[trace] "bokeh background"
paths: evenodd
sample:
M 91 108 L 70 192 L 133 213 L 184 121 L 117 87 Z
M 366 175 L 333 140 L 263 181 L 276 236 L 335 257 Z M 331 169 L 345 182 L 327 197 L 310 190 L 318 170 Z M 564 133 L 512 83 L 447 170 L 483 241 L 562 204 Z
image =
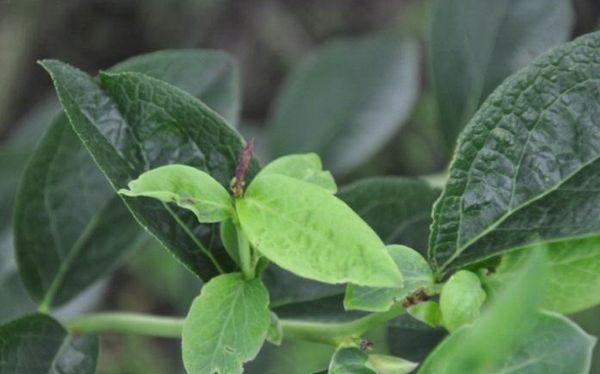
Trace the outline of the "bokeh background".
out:
M 0 168 L 0 186 L 3 232 L 0 254 L 0 300 L 11 300 L 10 304 L 0 305 L 0 323 L 34 307 L 18 284 L 11 253 L 10 216 L 13 195 L 19 175 L 45 126 L 59 109 L 47 75 L 34 61 L 43 58 L 56 58 L 93 73 L 132 56 L 162 49 L 201 48 L 223 50 L 234 56 L 239 65 L 242 84 L 241 132 L 256 138 L 266 159 L 269 152 L 264 146 L 262 134 L 273 112 L 275 100 L 290 72 L 322 45 L 338 38 L 359 37 L 376 33 L 393 33 L 405 36 L 416 42 L 419 68 L 413 73 L 419 93 L 416 104 L 390 137 L 367 159 L 338 175 L 342 184 L 365 176 L 380 175 L 428 175 L 444 172 L 450 153 L 445 147 L 441 121 L 437 113 L 427 72 L 427 49 L 425 43 L 429 1 L 425 0 L 60 0 L 0 0 Z M 130 310 L 168 315 L 183 315 L 201 284 L 160 248 L 149 247 L 131 255 L 124 265 L 61 312 L 65 315 L 89 308 Z M 99 369 L 100 373 L 174 373 L 182 371 L 178 343 L 173 341 L 118 335 L 103 336 Z M 575 15 L 571 37 L 598 29 L 600 17 L 600 3 L 596 0 L 573 0 Z M 387 341 L 390 351 L 406 353 L 412 345 L 414 358 L 422 357 L 430 346 L 444 335 L 436 331 L 427 336 L 405 332 L 402 341 Z M 289 360 L 301 358 L 309 352 L 327 359 L 329 352 L 319 345 L 299 344 L 283 346 Z M 589 333 L 600 334 L 600 309 L 596 308 L 574 317 Z M 274 358 L 263 352 L 252 370 L 257 373 L 277 373 L 279 356 Z M 597 361 L 592 372 L 600 372 L 600 365 Z M 298 373 L 307 372 L 308 368 L 298 367 Z

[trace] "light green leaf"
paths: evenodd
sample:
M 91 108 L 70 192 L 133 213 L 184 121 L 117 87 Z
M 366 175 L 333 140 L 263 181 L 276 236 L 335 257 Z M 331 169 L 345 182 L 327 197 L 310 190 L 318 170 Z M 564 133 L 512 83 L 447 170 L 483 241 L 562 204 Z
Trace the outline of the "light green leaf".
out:
M 412 362 L 398 357 L 386 355 L 376 354 L 369 354 L 369 363 L 374 367 L 377 374 L 407 374 L 412 372 L 418 365 L 418 363 Z
M 407 311 L 411 316 L 420 321 L 431 327 L 437 327 L 442 325 L 443 323 L 442 315 L 439 304 L 437 302 L 429 300 L 429 301 L 422 302 L 408 308 Z
M 329 283 L 350 283 L 378 287 L 393 287 L 402 284 L 402 277 L 395 264 L 387 252 L 383 243 L 367 224 L 345 204 L 326 190 L 315 185 L 282 175 L 271 174 L 256 177 L 247 190 L 244 198 L 236 201 L 236 206 L 240 223 L 250 242 L 256 249 L 270 260 L 285 269 L 304 277 Z
M 274 174 L 284 175 L 320 186 L 333 193 L 337 192 L 337 186 L 330 172 L 322 170 L 322 164 L 318 155 L 314 153 L 290 155 L 280 157 L 266 165 L 260 172 L 259 175 Z
M 441 292 L 440 299 L 440 307 L 445 327 L 451 332 L 466 324 L 473 322 L 479 316 L 481 308 L 486 298 L 486 294 L 477 275 L 471 272 L 465 270 L 461 270 L 452 275 L 444 285 Z
M 542 306 L 546 309 L 562 313 L 572 313 L 589 308 L 600 303 L 600 251 L 600 237 L 595 237 L 571 240 L 548 244 L 548 255 L 549 275 L 543 292 L 544 296 Z M 514 273 L 526 257 L 527 249 L 523 249 L 503 255 L 501 264 L 491 276 L 486 279 L 486 285 L 495 288 L 500 288 L 513 277 Z
M 434 286 L 434 281 L 432 271 L 428 263 L 419 253 L 408 247 L 399 245 L 391 245 L 386 247 L 388 252 L 403 276 L 403 283 L 401 287 L 393 288 L 377 288 L 357 286 L 352 284 L 347 285 L 344 301 L 344 307 L 349 310 L 382 311 L 387 311 L 396 303 L 400 303 L 407 297 L 419 290 L 429 290 Z
M 229 255 L 235 262 L 236 264 L 240 264 L 239 255 L 237 231 L 232 219 L 226 219 L 221 223 L 220 228 L 220 235 L 221 241 L 225 249 Z
M 119 193 L 127 196 L 136 197 L 140 196 L 154 198 L 167 203 L 174 203 L 181 207 L 192 211 L 200 223 L 210 223 L 223 221 L 233 215 L 233 207 L 232 200 L 227 190 L 208 174 L 193 167 L 182 165 L 166 165 L 144 173 L 128 184 L 128 189 L 120 189 Z
M 203 288 L 200 295 L 194 300 L 183 326 L 182 339 L 182 349 L 184 365 L 188 373 L 214 373 L 227 374 L 242 373 L 243 364 L 256 356 L 263 344 L 271 323 L 271 317 L 268 307 L 268 292 L 259 279 L 245 281 L 239 273 L 231 273 L 212 278 Z
M 567 41 L 570 37 L 574 20 L 574 14 L 570 0 L 435 0 L 431 12 L 429 39 L 429 54 L 431 62 L 432 81 L 436 92 L 442 122 L 442 128 L 449 150 L 453 148 L 456 137 L 486 97 L 508 76 L 554 45 Z
M 95 374 L 98 351 L 98 339 L 94 336 L 84 336 L 76 337 L 69 335 L 61 325 L 51 317 L 40 314 L 20 318 L 4 325 L 0 326 L 0 374 Z
M 321 156 L 326 167 L 339 174 L 346 173 L 371 157 L 382 147 L 407 119 L 417 98 L 419 83 L 419 50 L 415 40 L 402 38 L 395 35 L 381 35 L 359 39 L 338 40 L 325 44 L 300 63 L 287 80 L 275 104 L 274 113 L 267 130 L 274 156 L 279 156 L 292 153 L 315 152 Z
M 329 366 L 328 374 L 378 374 L 376 370 L 369 361 L 368 355 L 363 351 L 355 347 L 339 348 L 333 356 Z
M 600 33 L 592 33 L 553 50 L 511 77 L 489 97 L 462 134 L 455 157 L 451 164 L 446 188 L 434 208 L 430 247 L 430 256 L 441 274 L 517 248 L 578 237 L 595 236 L 600 232 L 600 215 L 597 209 L 600 204 L 600 135 L 600 105 L 598 85 L 600 78 Z
M 273 344 L 279 346 L 282 344 L 283 337 L 284 337 L 283 333 L 283 329 L 279 320 L 279 319 L 275 313 L 271 312 L 271 323 L 267 335 L 266 339 Z
M 448 336 L 428 357 L 420 368 L 419 374 L 460 374 L 467 373 L 474 374 L 495 372 L 493 369 L 509 361 L 532 328 L 541 298 L 540 294 L 547 274 L 545 254 L 542 248 L 534 248 L 530 253 L 526 261 L 503 291 L 497 295 L 485 313 L 470 326 L 465 326 Z

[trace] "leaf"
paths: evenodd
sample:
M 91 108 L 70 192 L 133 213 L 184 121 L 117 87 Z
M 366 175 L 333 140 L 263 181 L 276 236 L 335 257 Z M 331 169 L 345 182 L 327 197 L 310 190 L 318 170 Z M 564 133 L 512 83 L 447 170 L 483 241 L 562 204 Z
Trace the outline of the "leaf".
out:
M 28 296 L 19 276 L 16 263 L 14 256 L 13 239 L 11 227 L 6 227 L 0 231 L 0 324 L 4 323 L 27 313 L 31 313 L 36 310 L 36 306 Z
M 303 277 L 329 283 L 352 283 L 371 286 L 395 286 L 402 283 L 402 277 L 390 256 L 386 253 L 384 245 L 374 232 L 348 206 L 324 189 L 315 185 L 282 175 L 270 174 L 257 176 L 246 191 L 244 198 L 236 201 L 236 207 L 241 225 L 251 244 L 267 258 L 283 268 Z
M 600 78 L 600 33 L 593 33 L 556 48 L 510 78 L 491 95 L 467 127 L 462 135 L 455 158 L 450 167 L 450 175 L 444 191 L 435 206 L 430 245 L 430 257 L 442 273 L 521 247 L 578 237 L 591 236 L 600 232 L 600 216 L 595 208 L 600 195 L 595 191 L 600 183 L 599 173 L 600 139 L 598 134 L 600 103 L 597 82 Z
M 200 99 L 209 107 L 221 115 L 227 123 L 234 125 L 238 123 L 241 104 L 241 96 L 239 70 L 235 59 L 230 55 L 220 50 L 164 50 L 133 57 L 118 64 L 109 70 L 117 72 L 140 72 L 155 78 L 162 80 L 178 87 L 190 94 Z
M 542 306 L 546 309 L 562 313 L 572 313 L 589 308 L 600 303 L 600 278 L 600 237 L 593 237 L 589 238 L 578 239 L 548 244 L 548 257 L 549 275 L 545 284 Z M 497 269 L 486 281 L 489 286 L 499 288 L 513 277 L 515 271 L 526 257 L 527 249 L 523 249 L 503 255 L 501 264 Z
M 72 129 L 66 116 L 60 113 L 51 124 L 26 170 L 19 194 L 22 204 L 17 204 L 16 235 L 16 251 L 28 257 L 29 266 L 20 261 L 20 273 L 31 295 L 38 300 L 45 299 L 50 306 L 61 304 L 91 284 L 95 279 L 114 268 L 125 254 L 136 246 L 136 237 L 141 231 L 139 227 L 110 185 Z M 140 56 L 127 60 L 111 69 L 117 71 L 140 71 L 179 86 L 219 109 L 239 105 L 229 101 L 238 96 L 237 87 L 227 84 L 235 70 L 227 67 L 232 60 L 219 53 L 208 51 L 169 51 Z M 69 256 L 94 265 L 90 270 L 86 267 L 77 268 L 65 261 Z M 109 237 L 99 233 L 98 228 L 106 228 L 107 224 L 120 230 L 111 229 Z M 68 284 L 61 280 L 59 274 L 70 273 Z M 196 228 L 197 235 L 208 232 L 208 229 Z M 215 65 L 218 60 L 223 62 L 222 69 Z M 80 244 L 75 255 L 75 242 Z M 32 210 L 26 207 L 39 207 Z M 29 223 L 38 222 L 38 226 Z
M 192 211 L 200 223 L 210 223 L 223 221 L 233 216 L 233 204 L 228 191 L 208 174 L 202 171 L 189 166 L 173 164 L 164 166 L 145 172 L 128 184 L 128 188 L 117 191 L 121 194 L 132 197 L 151 197 L 166 203 L 174 203 L 183 208 Z
M 244 281 L 240 273 L 231 273 L 212 278 L 203 288 L 200 295 L 194 300 L 183 326 L 182 341 L 182 349 L 184 365 L 188 373 L 219 373 L 223 374 L 242 373 L 242 367 L 243 363 L 253 359 L 259 351 L 265 339 L 271 323 L 271 317 L 268 307 L 268 292 L 259 279 Z
M 75 337 L 68 335 L 67 331 L 55 320 L 45 315 L 37 314 L 24 317 L 4 325 L 0 326 L 0 373 L 5 374 L 19 373 L 24 374 L 44 374 L 49 373 L 76 374 L 95 373 L 98 350 L 98 339 L 94 336 Z
M 284 175 L 320 186 L 333 193 L 337 192 L 337 186 L 330 172 L 322 170 L 322 164 L 318 155 L 314 153 L 309 153 L 305 154 L 300 154 L 283 156 L 271 162 L 261 169 L 259 175 L 276 174 Z
M 443 322 L 442 315 L 439 304 L 434 301 L 430 300 L 423 302 L 407 308 L 409 315 L 422 322 L 428 326 L 435 327 L 442 326 Z
M 145 171 L 167 164 L 180 163 L 196 167 L 210 174 L 223 185 L 227 185 L 234 173 L 237 156 L 243 146 L 243 140 L 219 116 L 191 96 L 168 84 L 140 74 L 128 73 L 102 75 L 102 89 L 89 77 L 78 70 L 56 61 L 45 61 L 44 65 L 51 73 L 63 105 L 69 115 L 71 124 L 115 189 L 126 187 L 127 183 Z M 199 225 L 193 215 L 180 211 L 166 210 L 161 202 L 149 200 L 141 201 L 131 198 L 125 198 L 126 203 L 140 224 L 148 230 L 176 255 L 180 261 L 196 274 L 207 279 L 222 270 L 228 260 L 224 252 L 213 253 L 198 239 L 210 232 L 210 228 Z M 136 102 L 140 105 L 128 106 L 127 102 Z
M 368 355 L 358 348 L 355 347 L 339 348 L 333 356 L 329 366 L 328 374 L 378 374 L 374 367 L 370 364 Z
M 403 244 L 417 250 L 424 255 L 427 249 L 427 240 L 429 233 L 429 227 L 431 223 L 431 208 L 440 191 L 417 179 L 394 177 L 378 177 L 360 180 L 341 189 L 338 197 L 345 202 L 370 225 L 386 244 Z
M 486 294 L 477 275 L 471 272 L 465 270 L 461 270 L 452 275 L 443 286 L 440 296 L 440 307 L 445 327 L 451 332 L 456 330 L 463 325 L 471 323 L 479 316 L 480 310 L 486 298 Z
M 459 373 L 485 373 L 496 372 L 494 369 L 511 359 L 519 346 L 533 327 L 538 307 L 541 300 L 540 294 L 547 273 L 545 253 L 543 248 L 534 248 L 522 266 L 502 292 L 494 299 L 485 313 L 470 326 L 465 326 L 448 336 L 428 357 L 420 368 L 419 374 L 440 373 L 450 374 Z
M 271 312 L 271 321 L 266 338 L 269 342 L 275 345 L 280 346 L 282 343 L 284 335 L 283 334 L 283 329 L 278 317 L 275 313 Z
M 240 263 L 239 257 L 238 240 L 237 233 L 235 225 L 231 219 L 226 219 L 221 223 L 220 228 L 220 235 L 221 241 L 225 249 L 229 255 L 235 262 L 236 264 Z
M 433 2 L 428 40 L 431 65 L 431 75 L 443 124 L 441 128 L 450 151 L 453 147 L 458 134 L 487 96 L 508 76 L 554 45 L 567 41 L 570 37 L 574 19 L 574 12 L 569 0 L 437 0 Z
M 357 286 L 350 284 L 347 286 L 344 301 L 344 307 L 349 310 L 363 310 L 377 312 L 389 310 L 394 304 L 402 302 L 408 296 L 419 290 L 429 290 L 434 286 L 434 281 L 432 271 L 427 262 L 419 253 L 407 247 L 399 245 L 391 245 L 386 247 L 390 255 L 403 277 L 403 283 L 401 287 L 391 288 L 377 288 Z
M 387 355 L 371 354 L 369 357 L 369 362 L 375 369 L 377 374 L 407 374 L 412 372 L 418 365 L 418 364 L 401 358 Z
M 322 156 L 325 166 L 338 174 L 345 174 L 371 157 L 382 147 L 407 119 L 417 98 L 418 88 L 419 51 L 415 41 L 394 36 L 376 36 L 360 39 L 337 40 L 326 44 L 300 63 L 287 80 L 275 104 L 274 113 L 268 127 L 268 135 L 274 155 L 279 156 L 291 153 L 315 152 Z
M 329 345 L 315 343 L 299 340 L 283 340 L 282 345 L 278 346 L 270 344 L 265 344 L 257 357 L 253 361 L 248 363 L 245 368 L 248 373 L 272 374 L 298 374 L 315 373 L 327 368 L 331 357 L 335 348 Z

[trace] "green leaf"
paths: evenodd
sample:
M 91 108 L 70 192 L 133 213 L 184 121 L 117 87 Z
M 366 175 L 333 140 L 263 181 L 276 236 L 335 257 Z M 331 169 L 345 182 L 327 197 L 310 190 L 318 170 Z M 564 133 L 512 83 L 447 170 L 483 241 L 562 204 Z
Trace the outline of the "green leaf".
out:
M 368 223 L 386 244 L 403 244 L 417 250 L 424 255 L 427 249 L 427 240 L 429 233 L 429 227 L 431 223 L 431 208 L 435 200 L 439 196 L 440 190 L 430 187 L 426 182 L 416 179 L 393 177 L 379 177 L 360 180 L 341 189 L 338 197 L 345 202 Z
M 283 268 L 304 277 L 328 283 L 343 283 L 348 282 L 360 285 L 390 287 L 402 284 L 402 276 L 379 238 L 365 222 L 345 204 L 326 190 L 315 185 L 282 175 L 269 174 L 259 176 L 251 183 L 243 199 L 236 200 L 236 206 L 242 229 L 253 246 L 267 258 Z
M 253 361 L 248 363 L 245 368 L 248 373 L 272 374 L 300 374 L 315 373 L 327 368 L 334 350 L 333 346 L 298 340 L 283 340 L 282 345 L 278 346 L 270 344 L 265 344 L 257 357 Z
M 536 316 L 537 309 L 541 300 L 540 294 L 547 273 L 545 254 L 543 248 L 536 248 L 530 251 L 526 261 L 503 291 L 497 295 L 485 313 L 470 326 L 465 326 L 448 336 L 428 357 L 421 367 L 419 373 L 423 374 L 436 373 L 455 374 L 462 373 L 485 373 L 496 372 L 493 368 L 498 368 L 513 357 L 518 347 L 532 329 Z
M 596 237 L 578 239 L 548 244 L 548 254 L 549 276 L 545 284 L 542 306 L 546 309 L 562 313 L 572 313 L 589 308 L 600 303 L 600 251 L 600 238 Z M 526 258 L 527 248 L 503 255 L 501 264 L 496 270 L 486 281 L 487 285 L 495 288 L 499 288 L 512 278 L 513 274 L 520 264 Z
M 355 347 L 339 348 L 333 356 L 329 366 L 328 374 L 378 374 L 376 370 L 369 361 L 368 355 L 363 351 Z
M 300 154 L 283 156 L 271 162 L 261 169 L 259 175 L 276 174 L 284 175 L 320 186 L 334 194 L 337 190 L 337 186 L 330 172 L 322 170 L 322 164 L 318 155 L 314 153 L 309 153 L 305 154 Z
M 4 325 L 0 326 L 0 374 L 45 374 L 49 373 L 78 374 L 95 373 L 98 350 L 98 339 L 94 336 L 73 337 L 55 320 L 45 315 L 38 314 L 24 317 Z
M 174 203 L 183 208 L 192 211 L 200 223 L 208 223 L 219 222 L 232 217 L 234 210 L 231 198 L 227 190 L 208 174 L 195 168 L 184 165 L 167 165 L 145 172 L 128 184 L 128 189 L 119 190 L 120 194 L 133 197 L 150 197 L 166 203 Z
M 450 175 L 444 191 L 435 206 L 430 245 L 430 256 L 442 273 L 521 247 L 577 237 L 593 236 L 600 232 L 600 216 L 596 209 L 600 194 L 595 191 L 600 184 L 600 138 L 598 134 L 600 103 L 597 83 L 600 78 L 600 33 L 593 33 L 556 48 L 510 78 L 490 96 L 462 134 L 456 155 L 450 167 Z
M 180 163 L 196 167 L 208 173 L 226 187 L 234 173 L 238 153 L 243 149 L 243 140 L 215 113 L 193 97 L 166 83 L 140 74 L 130 73 L 112 74 L 104 73 L 101 78 L 102 88 L 89 77 L 80 71 L 57 61 L 44 61 L 44 65 L 51 74 L 63 105 L 69 116 L 71 124 L 115 189 L 124 188 L 127 183 L 145 171 L 167 164 Z M 226 266 L 229 260 L 224 251 L 212 253 L 199 239 L 210 232 L 210 228 L 199 224 L 193 215 L 182 210 L 165 210 L 165 206 L 157 200 L 126 198 L 125 202 L 140 224 L 148 230 L 164 245 L 174 253 L 183 264 L 198 275 L 206 279 L 216 274 Z M 129 102 L 137 102 L 141 105 L 129 106 Z
M 402 39 L 396 36 L 376 36 L 360 39 L 337 40 L 326 44 L 300 63 L 287 80 L 275 105 L 273 118 L 269 122 L 268 133 L 274 156 L 292 153 L 315 152 L 322 156 L 325 166 L 335 173 L 345 174 L 371 157 L 381 148 L 407 119 L 416 100 L 418 91 L 419 48 L 414 40 Z
M 183 326 L 182 341 L 182 349 L 184 365 L 188 373 L 218 373 L 223 374 L 242 373 L 242 365 L 256 356 L 265 340 L 271 321 L 271 317 L 268 308 L 268 291 L 257 278 L 246 282 L 238 272 L 215 277 L 204 286 L 199 297 L 194 300 Z
M 269 342 L 275 345 L 280 346 L 282 343 L 284 335 L 283 334 L 283 329 L 279 320 L 279 319 L 275 313 L 271 312 L 271 322 L 266 338 Z
M 386 355 L 375 354 L 371 354 L 369 357 L 369 363 L 374 367 L 377 374 L 407 374 L 412 372 L 419 364 L 398 357 Z
M 139 72 L 164 81 L 176 86 L 198 98 L 209 107 L 221 115 L 229 124 L 234 125 L 238 123 L 241 104 L 241 96 L 239 70 L 237 63 L 233 57 L 225 52 L 212 50 L 163 50 L 130 58 L 114 66 L 110 71 L 121 72 Z
M 473 322 L 479 316 L 481 308 L 486 298 L 486 294 L 477 275 L 471 272 L 465 270 L 461 270 L 452 275 L 444 285 L 440 295 L 440 307 L 442 314 L 445 327 L 451 332 L 466 324 Z
M 137 244 L 136 238 L 141 230 L 72 129 L 66 116 L 60 113 L 51 124 L 26 170 L 19 192 L 15 224 L 16 250 L 25 261 L 20 261 L 20 273 L 30 294 L 38 301 L 45 299 L 50 307 L 64 303 L 111 269 Z M 228 84 L 236 75 L 232 60 L 221 53 L 209 51 L 168 51 L 135 57 L 113 67 L 112 71 L 139 71 L 176 85 L 201 98 L 225 115 L 228 107 L 237 107 L 238 87 Z M 195 232 L 199 235 L 210 233 L 208 229 L 196 228 Z M 104 227 L 110 229 L 110 233 L 100 232 Z
M 377 288 L 357 286 L 350 284 L 347 286 L 344 301 L 344 307 L 349 310 L 363 310 L 376 312 L 389 310 L 395 303 L 399 303 L 416 291 L 421 290 L 429 290 L 434 286 L 434 281 L 432 271 L 427 262 L 419 253 L 407 247 L 399 245 L 391 245 L 387 247 L 388 252 L 403 276 L 403 283 L 401 287 L 391 288 Z
M 230 257 L 234 260 L 236 264 L 240 264 L 239 255 L 237 231 L 232 219 L 226 219 L 221 223 L 220 228 L 220 237 L 223 245 Z
M 407 307 L 407 311 L 411 316 L 420 321 L 431 327 L 435 327 L 443 325 L 442 315 L 439 304 L 435 301 L 427 300 L 429 301 L 422 302 L 408 308 Z
M 458 134 L 487 96 L 508 76 L 554 45 L 567 41 L 570 37 L 574 19 L 574 13 L 570 0 L 435 0 L 432 8 L 429 35 L 429 52 L 433 85 L 436 92 L 442 124 L 442 129 L 450 151 L 453 147 Z

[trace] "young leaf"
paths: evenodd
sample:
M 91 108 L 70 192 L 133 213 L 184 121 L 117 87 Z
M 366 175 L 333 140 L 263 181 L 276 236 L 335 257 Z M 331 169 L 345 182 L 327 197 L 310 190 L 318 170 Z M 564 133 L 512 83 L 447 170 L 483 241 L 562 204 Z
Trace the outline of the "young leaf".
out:
M 593 33 L 556 48 L 510 78 L 490 96 L 462 134 L 456 155 L 450 167 L 450 175 L 445 189 L 435 206 L 430 245 L 430 256 L 442 273 L 514 249 L 534 244 L 595 235 L 600 232 L 600 216 L 596 209 L 600 193 L 595 192 L 600 184 L 600 137 L 598 132 L 600 104 L 597 82 L 600 78 L 600 33 Z
M 18 194 L 15 221 L 16 250 L 21 258 L 27 257 L 27 261 L 20 261 L 20 273 L 30 294 L 36 301 L 45 300 L 49 307 L 59 305 L 67 301 L 117 265 L 121 259 L 139 244 L 136 237 L 143 233 L 127 208 L 116 194 L 96 164 L 71 127 L 65 114 L 61 113 L 53 120 L 33 156 L 25 172 Z M 175 85 L 200 98 L 226 118 L 235 111 L 227 108 L 237 107 L 238 86 L 230 84 L 237 74 L 233 60 L 221 52 L 207 51 L 163 51 L 128 59 L 109 70 L 114 71 L 135 71 L 145 73 Z M 194 227 L 194 233 L 209 237 L 209 230 Z M 32 136 L 31 131 L 21 136 Z M 182 162 L 175 157 L 172 162 Z M 190 222 L 195 222 L 195 218 L 190 216 Z
M 432 7 L 429 37 L 429 50 L 432 78 L 443 123 L 442 130 L 450 151 L 454 147 L 455 138 L 483 101 L 505 78 L 554 45 L 567 41 L 570 37 L 574 18 L 572 6 L 570 0 L 435 0 Z
M 592 237 L 591 238 L 577 239 L 548 244 L 548 257 L 549 275 L 543 292 L 544 296 L 542 306 L 546 309 L 562 313 L 572 313 L 589 308 L 600 303 L 600 247 L 600 237 Z M 486 284 L 494 288 L 500 288 L 513 277 L 513 274 L 526 257 L 527 249 L 522 249 L 503 256 L 501 264 L 491 276 L 486 280 Z
M 434 282 L 432 271 L 426 260 L 417 252 L 407 247 L 399 245 L 391 245 L 386 247 L 388 252 L 403 276 L 403 283 L 401 287 L 391 288 L 377 288 L 358 286 L 351 284 L 347 285 L 344 301 L 344 307 L 349 310 L 361 310 L 377 312 L 389 310 L 395 303 L 399 303 L 416 291 L 421 290 L 428 290 L 433 286 Z
M 463 325 L 471 323 L 479 316 L 480 310 L 486 298 L 486 294 L 482 287 L 479 279 L 477 275 L 471 272 L 465 270 L 461 270 L 452 275 L 444 285 L 441 292 L 440 299 L 440 307 L 445 327 L 451 332 L 456 330 Z
M 352 40 L 339 40 L 326 44 L 309 57 L 301 62 L 288 79 L 276 103 L 273 117 L 270 121 L 268 133 L 274 156 L 303 152 L 315 152 L 321 155 L 326 166 L 336 173 L 346 173 L 366 160 L 388 141 L 408 117 L 417 97 L 418 88 L 419 50 L 414 40 L 407 40 L 393 36 L 378 36 Z
M 133 197 L 148 197 L 157 199 L 166 203 L 174 203 L 181 207 L 192 211 L 200 223 L 209 223 L 223 221 L 233 215 L 233 209 L 232 199 L 226 189 L 205 172 L 186 165 L 167 165 L 145 172 L 128 184 L 128 189 L 119 190 L 120 194 Z
M 439 304 L 434 301 L 429 300 L 429 301 L 422 302 L 408 308 L 407 307 L 407 311 L 411 316 L 420 321 L 431 327 L 437 327 L 443 325 L 442 315 Z
M 147 170 L 167 164 L 180 163 L 196 167 L 208 173 L 220 182 L 223 186 L 227 186 L 234 173 L 238 153 L 243 149 L 243 140 L 221 118 L 195 98 L 164 82 L 139 74 L 127 73 L 103 75 L 101 81 L 103 90 L 89 77 L 80 71 L 57 61 L 46 61 L 42 63 L 51 74 L 63 105 L 75 130 L 115 189 L 124 188 L 128 182 Z M 207 279 L 219 272 L 230 261 L 224 252 L 211 252 L 200 240 L 203 234 L 210 232 L 210 228 L 199 225 L 193 214 L 182 211 L 165 210 L 163 203 L 148 199 L 137 199 L 125 197 L 125 202 L 140 224 L 146 228 L 178 257 L 180 261 L 196 274 Z M 144 103 L 143 105 L 129 106 L 132 101 Z
M 374 367 L 377 374 L 405 374 L 412 373 L 418 365 L 417 363 L 406 360 L 402 358 L 393 356 L 376 354 L 369 354 L 369 363 Z
M 270 260 L 285 269 L 304 277 L 328 283 L 342 283 L 346 282 L 375 287 L 394 287 L 402 284 L 402 276 L 379 238 L 365 222 L 345 204 L 323 188 L 286 176 L 274 174 L 269 174 L 256 177 L 247 190 L 244 197 L 236 201 L 236 206 L 240 223 L 250 242 L 256 249 Z
M 220 228 L 220 237 L 224 247 L 228 254 L 233 259 L 236 264 L 240 264 L 239 255 L 238 242 L 237 233 L 235 225 L 231 219 L 226 219 L 221 223 Z
M 318 155 L 314 153 L 309 153 L 305 154 L 301 154 L 282 156 L 266 165 L 260 172 L 259 175 L 274 174 L 279 174 L 305 181 L 322 187 L 332 193 L 337 192 L 337 186 L 330 172 L 322 170 L 322 164 Z
M 355 347 L 339 348 L 333 356 L 329 366 L 328 374 L 379 374 L 369 361 L 368 355 L 363 351 Z
M 13 373 L 34 374 L 59 373 L 66 374 L 95 374 L 98 351 L 98 339 L 94 336 L 87 336 L 75 337 L 68 335 L 67 331 L 56 321 L 47 315 L 37 314 L 24 317 L 1 326 L 0 327 L 0 373 L 5 374 Z
M 515 275 L 512 280 L 495 299 L 485 313 L 470 326 L 465 326 L 447 337 L 428 357 L 421 367 L 419 373 L 423 374 L 438 373 L 457 374 L 462 373 L 482 373 L 497 372 L 493 369 L 501 366 L 513 356 L 517 348 L 531 330 L 535 319 L 537 308 L 541 299 L 540 295 L 546 275 L 545 254 L 543 248 L 536 248 L 530 252 L 527 260 Z
M 194 300 L 183 326 L 182 339 L 182 350 L 184 365 L 188 373 L 216 373 L 225 374 L 242 373 L 242 365 L 256 356 L 263 344 L 271 323 L 271 315 L 268 309 L 268 292 L 259 279 L 245 281 L 239 273 L 231 273 L 212 278 L 203 288 L 200 295 Z
M 345 202 L 368 223 L 386 244 L 403 244 L 415 249 L 425 255 L 427 248 L 427 239 L 431 222 L 431 209 L 434 202 L 440 193 L 439 189 L 433 188 L 423 181 L 416 179 L 393 177 L 380 177 L 361 180 L 342 188 L 337 196 Z

